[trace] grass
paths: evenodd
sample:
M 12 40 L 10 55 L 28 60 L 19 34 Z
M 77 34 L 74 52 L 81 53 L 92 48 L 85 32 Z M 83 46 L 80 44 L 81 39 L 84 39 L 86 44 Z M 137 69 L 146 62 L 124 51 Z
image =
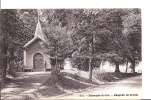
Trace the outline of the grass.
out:
M 100 81 L 109 82 L 113 82 L 125 79 L 127 78 L 137 76 L 142 74 L 138 73 L 130 73 L 116 72 L 100 72 L 102 73 L 98 72 L 95 72 L 94 75 L 94 77 L 98 79 Z

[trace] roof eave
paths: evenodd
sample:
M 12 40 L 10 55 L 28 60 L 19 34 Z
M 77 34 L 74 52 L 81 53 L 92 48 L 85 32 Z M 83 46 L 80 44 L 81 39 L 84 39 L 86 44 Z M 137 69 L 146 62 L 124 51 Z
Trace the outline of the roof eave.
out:
M 36 40 L 40 38 L 37 37 L 35 37 L 32 39 L 24 45 L 24 49 L 25 48 L 27 47 L 31 44 Z

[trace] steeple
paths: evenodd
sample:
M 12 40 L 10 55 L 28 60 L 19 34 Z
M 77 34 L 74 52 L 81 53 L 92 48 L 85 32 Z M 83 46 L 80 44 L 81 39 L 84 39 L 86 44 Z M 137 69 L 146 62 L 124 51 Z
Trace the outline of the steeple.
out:
M 46 35 L 42 30 L 42 29 L 39 17 L 39 10 L 38 12 L 38 21 L 36 26 L 35 35 L 34 33 L 34 38 L 24 45 L 24 47 L 27 47 L 35 41 L 35 40 L 40 39 L 44 42 L 47 43 L 48 40 Z
M 48 41 L 45 39 L 47 39 L 45 34 L 43 33 L 40 21 L 39 16 L 39 10 L 38 12 L 38 23 L 37 23 L 35 32 L 34 37 L 38 37 L 39 38 L 45 42 Z

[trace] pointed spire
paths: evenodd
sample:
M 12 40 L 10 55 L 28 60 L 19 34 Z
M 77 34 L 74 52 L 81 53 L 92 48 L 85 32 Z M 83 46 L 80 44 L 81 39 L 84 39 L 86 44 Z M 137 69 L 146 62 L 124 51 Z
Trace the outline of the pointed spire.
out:
M 46 38 L 47 39 L 45 34 L 43 33 L 40 21 L 40 20 L 39 16 L 40 18 L 39 13 L 40 13 L 39 10 L 37 10 L 38 14 L 38 21 L 35 32 L 34 37 L 38 37 L 39 38 L 45 42 L 46 42 Z

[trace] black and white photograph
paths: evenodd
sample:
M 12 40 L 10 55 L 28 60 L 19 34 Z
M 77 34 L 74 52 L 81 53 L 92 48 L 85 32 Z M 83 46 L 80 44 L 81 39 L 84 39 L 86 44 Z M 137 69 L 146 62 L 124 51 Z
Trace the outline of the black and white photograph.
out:
M 0 9 L 0 100 L 43 100 L 68 99 L 85 99 L 83 100 L 92 99 L 130 99 L 141 99 L 142 95 L 142 68 L 143 70 L 142 61 L 142 17 L 140 8 L 102 8 L 94 9 L 90 8 L 70 9 L 63 9 Z

